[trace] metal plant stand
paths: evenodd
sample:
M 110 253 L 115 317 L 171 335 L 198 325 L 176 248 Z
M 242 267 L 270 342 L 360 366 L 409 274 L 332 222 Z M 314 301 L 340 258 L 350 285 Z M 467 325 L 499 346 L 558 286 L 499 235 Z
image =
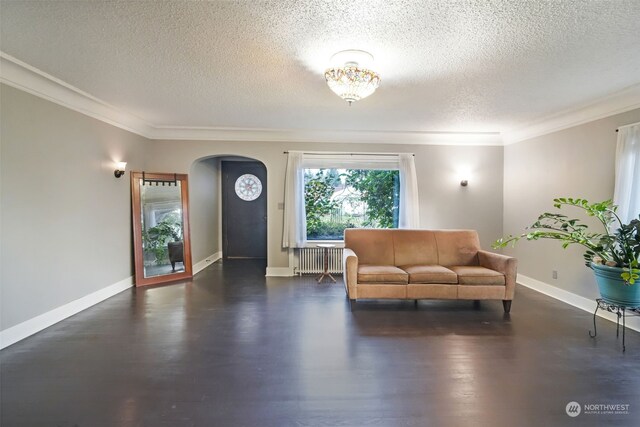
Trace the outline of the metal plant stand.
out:
M 596 317 L 599 308 L 615 314 L 617 318 L 616 333 L 616 337 L 619 337 L 620 327 L 620 320 L 622 317 L 622 342 L 623 352 L 626 351 L 625 340 L 626 318 L 626 313 L 629 312 L 633 316 L 640 316 L 640 307 L 622 305 L 610 303 L 600 298 L 596 300 L 597 305 L 593 315 L 593 325 L 594 329 L 593 334 L 590 330 L 588 335 L 592 338 L 596 337 L 597 334 Z

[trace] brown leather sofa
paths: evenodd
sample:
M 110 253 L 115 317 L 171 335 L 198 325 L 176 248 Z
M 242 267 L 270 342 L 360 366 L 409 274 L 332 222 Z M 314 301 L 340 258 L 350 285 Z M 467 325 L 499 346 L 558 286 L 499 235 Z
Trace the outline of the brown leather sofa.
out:
M 517 262 L 514 258 L 481 250 L 477 232 L 473 230 L 418 230 L 396 229 L 346 229 L 344 233 L 345 248 L 343 253 L 344 279 L 347 295 L 352 304 L 359 299 L 429 299 L 502 300 L 505 313 L 509 313 L 515 290 Z

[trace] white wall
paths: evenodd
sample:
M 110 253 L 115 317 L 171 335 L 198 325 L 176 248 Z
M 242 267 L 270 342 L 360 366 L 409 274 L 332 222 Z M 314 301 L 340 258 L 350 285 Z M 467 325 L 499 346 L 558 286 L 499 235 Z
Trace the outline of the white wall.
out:
M 114 161 L 128 161 L 127 169 L 144 170 L 144 160 L 150 144 L 146 139 L 5 85 L 0 85 L 0 102 L 2 106 L 2 118 L 0 122 L 1 261 L 0 284 L 0 331 L 128 278 L 132 276 L 132 248 L 130 190 L 128 174 L 119 179 L 114 178 Z
M 504 147 L 504 234 L 517 234 L 524 232 L 524 227 L 534 222 L 542 212 L 553 211 L 553 198 L 560 197 L 584 198 L 590 201 L 602 201 L 613 197 L 615 151 L 617 135 L 615 131 L 618 126 L 640 121 L 640 109 L 630 111 Z M 582 255 L 583 251 L 578 247 L 563 250 L 556 241 L 521 241 L 515 249 L 509 249 L 505 252 L 517 257 L 519 262 L 519 273 L 593 300 L 598 294 L 591 270 L 584 266 Z M 558 271 L 558 279 L 552 279 L 552 270 Z M 577 210 L 566 210 L 566 214 L 578 214 Z
M 206 258 L 221 251 L 220 240 L 219 215 L 220 193 L 220 178 L 219 159 L 210 158 L 197 161 L 192 165 L 189 175 L 189 209 L 190 217 L 192 258 L 194 264 L 202 261 Z

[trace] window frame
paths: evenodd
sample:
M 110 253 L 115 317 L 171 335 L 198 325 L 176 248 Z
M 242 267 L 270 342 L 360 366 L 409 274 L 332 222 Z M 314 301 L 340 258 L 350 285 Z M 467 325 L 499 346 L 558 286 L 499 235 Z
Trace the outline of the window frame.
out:
M 386 152 L 369 153 L 331 152 L 312 151 L 314 152 L 290 150 L 285 152 L 287 159 L 285 173 L 285 181 L 282 244 L 283 248 L 299 248 L 307 246 L 306 233 L 304 178 L 304 168 L 339 168 L 399 170 L 400 188 L 399 194 L 398 229 L 420 228 L 419 197 L 417 175 L 415 161 L 415 154 Z M 366 161 L 371 165 L 363 165 Z M 313 243 L 323 242 L 319 240 Z
M 369 163 L 362 162 L 364 163 L 355 167 L 337 167 L 333 166 L 309 167 L 307 165 L 303 165 L 303 176 L 306 176 L 306 172 L 309 170 L 315 171 L 322 170 L 366 170 L 389 171 L 397 171 L 397 192 L 393 191 L 394 199 L 394 204 L 399 212 L 401 194 L 400 183 L 400 168 L 392 163 L 385 161 L 373 166 Z M 319 243 L 326 243 L 335 244 L 344 242 L 344 238 L 340 239 L 310 239 L 309 237 L 308 230 L 305 223 L 305 247 L 312 247 Z M 397 216 L 395 222 L 394 227 L 386 228 L 378 227 L 381 229 L 396 229 L 400 228 L 400 223 L 399 216 Z M 303 185 L 303 191 L 305 191 L 302 198 L 306 198 L 306 181 Z M 305 210 L 305 221 L 307 220 L 306 209 Z M 360 228 L 372 228 L 370 227 L 357 227 Z M 382 167 L 384 166 L 391 166 L 389 167 Z

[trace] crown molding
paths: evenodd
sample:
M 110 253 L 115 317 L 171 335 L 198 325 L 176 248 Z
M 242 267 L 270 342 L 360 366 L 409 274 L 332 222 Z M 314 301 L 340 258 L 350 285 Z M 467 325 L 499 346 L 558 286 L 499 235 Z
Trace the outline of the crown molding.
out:
M 479 132 L 396 131 L 315 130 L 206 127 L 156 126 L 105 102 L 55 77 L 0 51 L 0 82 L 149 139 L 272 142 L 317 142 L 439 145 L 457 145 L 498 146 L 511 144 L 635 109 L 640 107 L 640 83 L 576 109 L 566 110 L 506 132 Z
M 103 101 L 55 77 L 0 51 L 0 82 L 94 118 L 150 139 L 175 140 L 249 141 L 256 142 L 320 142 L 353 143 L 410 144 L 446 145 L 502 145 L 501 135 L 497 132 L 471 133 L 462 132 L 376 131 L 310 130 L 204 127 L 156 126 Z
M 317 142 L 445 145 L 502 145 L 501 135 L 497 132 L 470 133 L 462 132 L 376 131 L 273 129 L 206 127 L 159 126 L 152 125 L 89 94 L 0 50 L 0 82 L 107 123 L 150 139 L 175 140 L 249 141 L 262 142 Z
M 94 118 L 112 125 L 148 138 L 152 134 L 153 126 L 130 114 L 122 111 L 111 105 L 63 81 L 9 55 L 0 50 L 0 82 Z
M 572 127 L 611 116 L 629 111 L 635 109 L 640 108 L 640 83 L 626 88 L 607 96 L 591 102 L 579 108 L 574 108 L 557 113 L 536 121 L 525 126 L 502 133 L 505 146 Z
M 354 143 L 403 144 L 439 145 L 502 145 L 502 138 L 499 132 L 485 132 L 481 133 L 459 132 L 411 131 L 375 131 L 341 130 L 264 129 L 232 128 L 181 127 L 157 127 L 152 139 L 184 140 L 242 141 L 279 142 Z

